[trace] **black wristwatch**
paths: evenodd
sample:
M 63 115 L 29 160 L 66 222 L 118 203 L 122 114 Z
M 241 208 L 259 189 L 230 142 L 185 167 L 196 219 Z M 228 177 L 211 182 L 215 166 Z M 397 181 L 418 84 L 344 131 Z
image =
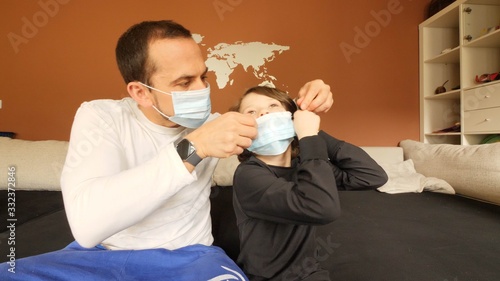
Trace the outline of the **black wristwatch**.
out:
M 176 149 L 178 153 L 182 160 L 187 162 L 194 166 L 196 166 L 199 162 L 203 159 L 199 157 L 194 146 L 190 141 L 186 139 L 183 139 L 176 145 Z

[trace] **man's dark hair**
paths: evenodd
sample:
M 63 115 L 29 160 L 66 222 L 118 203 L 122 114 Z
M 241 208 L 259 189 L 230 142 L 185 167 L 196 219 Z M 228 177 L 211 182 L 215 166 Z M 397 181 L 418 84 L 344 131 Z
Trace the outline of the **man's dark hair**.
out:
M 174 21 L 168 20 L 161 21 L 145 21 L 132 26 L 119 38 L 115 51 L 118 67 L 123 78 L 127 84 L 133 81 L 139 81 L 149 84 L 149 79 L 156 69 L 155 63 L 148 60 L 148 52 L 150 43 L 159 39 L 172 38 L 191 38 L 192 36 L 190 31 Z

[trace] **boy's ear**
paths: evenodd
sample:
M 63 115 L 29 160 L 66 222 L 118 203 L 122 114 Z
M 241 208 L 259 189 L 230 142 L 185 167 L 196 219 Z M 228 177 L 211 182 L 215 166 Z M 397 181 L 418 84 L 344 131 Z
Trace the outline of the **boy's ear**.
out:
M 129 82 L 127 85 L 127 90 L 130 96 L 140 105 L 144 107 L 149 107 L 153 105 L 152 96 L 149 90 L 138 82 Z

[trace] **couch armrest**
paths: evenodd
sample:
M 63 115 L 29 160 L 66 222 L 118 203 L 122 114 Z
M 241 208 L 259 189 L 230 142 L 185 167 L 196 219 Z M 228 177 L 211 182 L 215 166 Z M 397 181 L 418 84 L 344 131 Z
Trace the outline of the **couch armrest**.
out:
M 69 143 L 66 141 L 48 140 L 42 141 L 33 141 L 0 137 L 0 170 L 6 172 L 8 167 L 16 166 L 16 190 L 47 190 L 60 191 L 60 178 L 65 160 Z M 0 189 L 7 189 L 7 177 L 0 177 Z

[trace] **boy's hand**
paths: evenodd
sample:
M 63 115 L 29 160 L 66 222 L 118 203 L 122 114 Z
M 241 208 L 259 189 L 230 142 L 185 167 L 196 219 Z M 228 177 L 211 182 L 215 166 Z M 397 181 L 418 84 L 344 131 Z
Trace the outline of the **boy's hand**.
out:
M 317 135 L 319 130 L 320 124 L 320 117 L 316 114 L 314 112 L 302 110 L 297 110 L 294 114 L 294 121 L 293 119 L 295 131 L 299 140 L 304 137 L 310 136 Z

